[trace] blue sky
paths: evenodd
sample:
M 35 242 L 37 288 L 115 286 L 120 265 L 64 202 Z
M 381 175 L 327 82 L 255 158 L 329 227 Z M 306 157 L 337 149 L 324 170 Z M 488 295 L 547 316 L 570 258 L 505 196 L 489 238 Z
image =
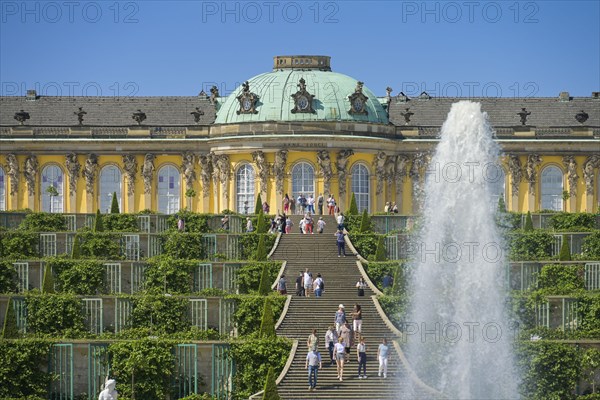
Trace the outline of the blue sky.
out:
M 600 91 L 600 1 L 226 1 L 12 1 L 0 0 L 0 95 L 24 95 L 28 88 L 36 88 L 38 93 L 50 95 L 136 95 L 140 96 L 195 95 L 216 83 L 225 95 L 244 80 L 271 69 L 273 55 L 298 54 L 328 55 L 332 57 L 332 69 L 363 81 L 378 96 L 384 96 L 386 86 L 413 96 L 425 91 L 434 96 L 489 97 L 553 97 L 566 90 L 573 96 L 589 97 L 592 91 Z

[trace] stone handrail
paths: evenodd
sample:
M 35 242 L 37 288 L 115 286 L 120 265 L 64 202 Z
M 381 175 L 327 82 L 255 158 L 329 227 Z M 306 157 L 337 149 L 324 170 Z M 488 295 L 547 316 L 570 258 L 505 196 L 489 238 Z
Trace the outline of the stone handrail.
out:
M 281 382 L 291 367 L 294 358 L 299 344 L 298 340 L 294 340 L 289 354 L 285 365 L 281 372 L 276 380 L 277 386 Z M 254 394 L 249 397 L 249 400 L 257 400 L 261 399 L 263 394 L 264 394 L 264 390 L 262 390 Z
M 383 295 L 383 294 L 370 279 L 370 278 L 364 268 L 360 260 L 357 260 L 356 263 L 358 268 L 368 287 L 377 295 Z
M 281 238 L 282 234 L 281 232 L 278 232 L 277 237 L 272 248 L 267 256 L 267 259 L 270 259 L 273 254 L 277 248 Z
M 287 294 L 287 298 L 285 303 L 278 320 L 275 325 L 275 330 L 277 330 L 285 318 L 286 315 L 289 308 L 290 302 L 291 304 L 292 296 Z
M 277 286 L 278 283 L 285 270 L 287 263 L 287 261 L 283 261 L 277 276 L 275 279 L 275 280 L 271 286 L 272 291 L 273 290 L 276 290 Z

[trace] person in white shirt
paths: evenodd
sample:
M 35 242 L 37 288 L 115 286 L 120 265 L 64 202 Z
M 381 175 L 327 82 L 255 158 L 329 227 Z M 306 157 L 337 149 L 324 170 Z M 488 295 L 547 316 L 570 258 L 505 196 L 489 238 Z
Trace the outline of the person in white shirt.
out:
M 379 369 L 378 376 L 381 377 L 383 372 L 383 378 L 387 378 L 388 355 L 389 349 L 387 344 L 387 340 L 383 337 L 382 343 L 378 346 L 377 357 L 379 361 Z
M 308 390 L 314 390 L 316 389 L 318 373 L 318 369 L 322 368 L 322 363 L 321 354 L 316 350 L 311 350 L 307 355 L 306 360 L 305 369 L 308 369 L 308 374 L 309 386 Z
M 324 281 L 320 273 L 319 273 L 313 283 L 313 290 L 314 292 L 316 297 L 321 297 L 322 293 L 323 293 Z
M 317 232 L 321 234 L 324 232 L 324 228 L 326 224 L 322 217 L 319 217 L 319 219 L 317 222 Z
M 338 228 L 339 230 L 343 230 L 344 228 L 344 217 L 343 213 L 339 213 L 339 215 L 337 217 Z
M 314 214 L 315 212 L 314 206 L 315 202 L 315 200 L 312 195 L 309 195 L 308 199 L 307 200 L 307 204 L 308 212 Z
M 335 360 L 334 353 L 334 347 L 338 340 L 338 336 L 337 331 L 336 331 L 334 326 L 329 326 L 329 327 L 325 335 L 325 344 L 329 352 L 330 364 L 332 366 Z
M 335 357 L 337 365 L 337 377 L 339 381 L 343 381 L 343 373 L 345 357 L 345 349 L 346 347 L 341 336 L 340 336 L 337 343 L 335 344 L 334 349 Z
M 305 292 L 305 297 L 309 297 L 310 290 L 312 286 L 313 281 L 312 274 L 310 273 L 308 268 L 307 267 L 303 275 L 303 280 Z

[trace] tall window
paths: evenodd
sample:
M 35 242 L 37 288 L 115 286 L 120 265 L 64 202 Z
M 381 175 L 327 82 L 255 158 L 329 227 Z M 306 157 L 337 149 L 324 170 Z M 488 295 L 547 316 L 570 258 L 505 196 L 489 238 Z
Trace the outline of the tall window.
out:
M 296 198 L 302 193 L 306 198 L 310 195 L 314 196 L 314 170 L 313 166 L 308 163 L 304 162 L 300 162 L 295 165 L 292 170 L 292 195 Z
M 158 172 L 158 213 L 173 214 L 180 210 L 180 175 L 178 170 L 173 166 L 167 165 L 160 168 Z
M 0 168 L 0 211 L 5 211 L 6 209 L 6 191 L 7 193 L 6 184 L 6 176 L 3 168 L 1 166 Z
M 505 182 L 505 173 L 502 167 L 496 164 L 495 167 L 488 168 L 485 173 L 485 177 L 489 185 L 490 192 L 492 200 L 492 207 L 497 207 L 501 196 L 505 202 L 506 201 Z
M 113 193 L 116 193 L 116 197 L 119 205 L 119 210 L 122 210 L 121 201 L 121 173 L 118 167 L 109 164 L 101 169 L 99 177 L 99 203 L 101 212 L 110 212 Z
M 64 174 L 59 166 L 55 165 L 49 165 L 44 167 L 42 171 L 41 188 L 40 192 L 42 211 L 46 212 L 59 213 L 63 213 Z M 55 189 L 52 196 L 49 190 L 50 185 Z
M 255 172 L 250 164 L 243 164 L 238 169 L 236 173 L 236 205 L 238 213 L 253 213 L 255 204 Z
M 563 185 L 563 173 L 558 167 L 550 166 L 544 169 L 541 174 L 541 209 L 543 209 L 558 211 L 562 211 L 563 199 L 562 201 Z
M 351 185 L 351 191 L 354 193 L 359 213 L 365 209 L 369 212 L 369 199 L 370 195 L 369 180 L 369 174 L 368 170 L 363 164 L 358 164 L 352 167 L 351 174 L 352 178 Z

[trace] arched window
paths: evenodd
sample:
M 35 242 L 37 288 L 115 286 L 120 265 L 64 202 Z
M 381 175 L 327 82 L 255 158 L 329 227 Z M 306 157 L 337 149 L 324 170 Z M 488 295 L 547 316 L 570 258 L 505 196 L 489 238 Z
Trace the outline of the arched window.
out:
M 242 214 L 253 213 L 255 204 L 255 172 L 250 164 L 245 163 L 239 167 L 236 173 L 236 202 L 237 212 Z
M 541 210 L 547 210 L 562 211 L 563 207 L 562 192 L 563 194 L 563 173 L 558 167 L 550 166 L 544 169 L 541 174 Z
M 292 170 L 292 194 L 295 200 L 302 193 L 307 199 L 310 194 L 314 197 L 314 167 L 306 162 L 300 162 L 295 165 Z
M 352 167 L 351 173 L 352 177 L 351 184 L 351 191 L 354 193 L 358 210 L 360 213 L 365 209 L 369 212 L 369 200 L 370 196 L 369 177 L 369 171 L 363 164 L 358 164 Z
M 64 178 L 61 168 L 56 165 L 49 165 L 44 167 L 42 171 L 41 188 L 40 194 L 41 199 L 42 212 L 63 213 L 63 208 Z M 55 190 L 49 191 L 49 187 L 53 186 Z
M 1 166 L 0 168 L 0 211 L 5 211 L 6 209 L 6 191 L 7 193 L 6 184 L 6 176 L 3 168 Z
M 492 201 L 492 207 L 496 208 L 499 203 L 500 196 L 506 203 L 506 191 L 505 180 L 506 176 L 503 168 L 496 164 L 494 167 L 487 168 L 484 173 L 485 178 L 489 185 L 490 193 Z
M 119 205 L 119 210 L 122 210 L 121 199 L 122 195 L 121 190 L 121 173 L 118 167 L 113 165 L 107 165 L 101 169 L 99 177 L 99 208 L 101 212 L 110 212 L 113 193 L 116 193 L 116 197 Z
M 160 168 L 158 172 L 158 213 L 171 214 L 178 212 L 180 208 L 180 172 L 173 166 L 167 165 Z

